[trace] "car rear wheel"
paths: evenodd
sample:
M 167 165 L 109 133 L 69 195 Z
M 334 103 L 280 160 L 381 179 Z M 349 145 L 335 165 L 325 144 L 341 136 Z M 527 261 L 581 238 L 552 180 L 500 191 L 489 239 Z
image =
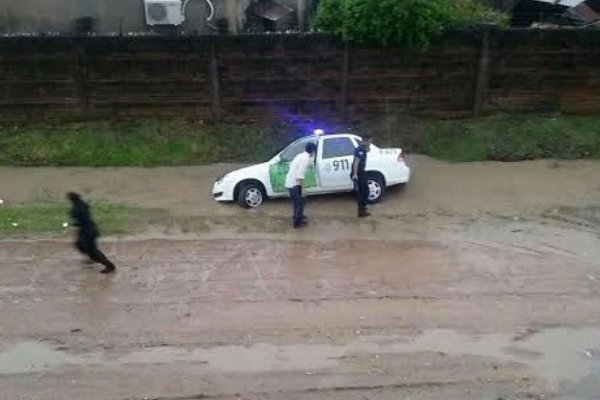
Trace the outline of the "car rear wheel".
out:
M 384 197 L 385 191 L 385 184 L 384 180 L 382 176 L 378 174 L 369 174 L 367 180 L 368 187 L 369 189 L 368 202 L 372 204 L 377 203 Z
M 239 190 L 237 198 L 240 206 L 247 209 L 254 208 L 258 208 L 264 202 L 265 196 L 264 192 L 262 188 L 259 184 L 253 183 L 248 183 L 241 186 Z

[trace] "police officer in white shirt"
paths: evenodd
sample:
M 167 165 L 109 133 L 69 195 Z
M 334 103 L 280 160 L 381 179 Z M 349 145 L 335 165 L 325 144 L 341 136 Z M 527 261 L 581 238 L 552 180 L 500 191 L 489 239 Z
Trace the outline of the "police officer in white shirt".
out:
M 298 228 L 306 223 L 304 213 L 304 184 L 306 172 L 312 161 L 317 148 L 315 143 L 311 142 L 305 146 L 305 151 L 297 155 L 290 164 L 290 167 L 286 177 L 285 185 L 293 202 L 293 227 Z

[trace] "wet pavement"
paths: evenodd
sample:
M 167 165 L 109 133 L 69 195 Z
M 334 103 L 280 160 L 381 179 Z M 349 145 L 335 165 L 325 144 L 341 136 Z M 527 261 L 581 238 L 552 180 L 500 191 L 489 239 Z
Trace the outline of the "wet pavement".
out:
M 97 268 L 83 265 L 68 243 L 53 241 L 0 242 L 0 316 L 0 399 L 171 399 L 204 398 L 294 399 L 548 399 L 596 399 L 600 389 L 600 281 L 589 278 L 600 271 L 598 264 L 561 252 L 534 249 L 533 244 L 484 242 L 479 230 L 479 243 L 464 236 L 430 232 L 429 239 L 402 238 L 341 240 L 315 237 L 297 241 L 275 234 L 269 239 L 144 240 L 103 242 L 106 249 L 121 267 L 116 275 L 100 275 Z
M 102 239 L 101 246 L 120 268 L 114 276 L 98 274 L 99 268 L 83 264 L 65 237 L 48 240 L 0 240 L 0 400 L 184 400 L 188 399 L 263 400 L 600 400 L 600 165 L 599 161 L 449 164 L 418 156 L 409 158 L 415 176 L 404 192 L 390 190 L 384 202 L 372 207 L 373 218 L 357 221 L 354 201 L 349 195 L 308 199 L 309 226 L 299 232 L 289 228 L 289 202 L 273 201 L 254 212 L 212 202 L 210 191 L 213 179 L 234 166 L 141 169 L 31 168 L 0 168 L 0 192 L 6 204 L 62 200 L 64 191 L 78 189 L 93 201 L 102 200 L 139 207 L 164 208 L 176 217 L 171 224 L 158 226 L 136 237 Z

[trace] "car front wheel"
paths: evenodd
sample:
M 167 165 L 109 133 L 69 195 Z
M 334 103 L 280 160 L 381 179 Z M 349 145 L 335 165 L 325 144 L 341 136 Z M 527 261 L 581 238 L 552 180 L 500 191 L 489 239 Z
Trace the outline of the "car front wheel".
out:
M 262 189 L 259 184 L 252 183 L 248 183 L 241 186 L 237 195 L 239 205 L 246 209 L 255 208 L 261 206 L 265 199 L 265 195 Z
M 378 174 L 370 174 L 367 179 L 368 188 L 369 188 L 368 202 L 372 204 L 377 203 L 382 199 L 385 193 L 385 183 L 383 178 Z

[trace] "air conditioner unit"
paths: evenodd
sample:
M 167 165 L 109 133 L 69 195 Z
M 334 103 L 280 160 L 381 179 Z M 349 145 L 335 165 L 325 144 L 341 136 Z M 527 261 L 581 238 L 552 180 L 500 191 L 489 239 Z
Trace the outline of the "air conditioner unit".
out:
M 184 17 L 182 9 L 182 0 L 144 0 L 146 20 L 146 25 L 179 25 L 184 21 Z

